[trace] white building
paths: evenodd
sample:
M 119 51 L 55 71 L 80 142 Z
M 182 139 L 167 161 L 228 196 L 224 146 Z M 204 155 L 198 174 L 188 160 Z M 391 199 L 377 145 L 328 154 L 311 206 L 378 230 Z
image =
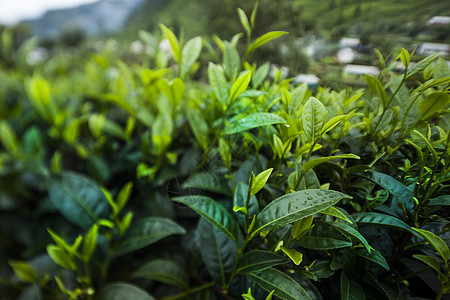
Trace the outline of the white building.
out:
M 354 48 L 358 47 L 360 44 L 360 39 L 356 38 L 344 37 L 339 42 L 339 47 L 342 48 L 348 48 L 346 47 Z
M 361 76 L 365 74 L 369 74 L 375 76 L 377 76 L 380 72 L 378 68 L 373 66 L 361 65 L 357 65 L 349 64 L 344 67 L 343 72 L 344 74 L 351 75 Z
M 320 80 L 316 75 L 312 74 L 297 74 L 299 75 L 295 76 L 293 80 L 294 84 L 301 85 L 299 84 L 305 83 L 311 88 L 317 88 Z
M 449 44 L 437 43 L 427 43 L 420 44 L 416 52 L 417 54 L 426 55 L 430 55 L 438 53 L 442 53 L 442 55 L 448 55 L 450 52 L 450 46 Z
M 434 16 L 427 21 L 427 25 L 443 25 L 450 24 L 450 16 Z
M 337 61 L 340 63 L 350 63 L 362 57 L 362 55 L 357 52 L 349 47 L 347 47 L 339 50 L 337 54 Z

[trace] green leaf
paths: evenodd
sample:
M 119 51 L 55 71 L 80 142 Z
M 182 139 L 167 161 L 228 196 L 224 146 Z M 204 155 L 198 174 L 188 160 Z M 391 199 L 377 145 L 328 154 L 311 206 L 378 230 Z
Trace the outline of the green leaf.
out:
M 138 220 L 136 223 L 132 224 L 130 228 L 114 248 L 114 254 L 116 257 L 145 247 L 154 243 L 168 236 L 176 234 L 185 234 L 186 232 L 184 228 L 169 219 L 157 217 L 149 217 Z
M 104 194 L 98 185 L 90 179 L 78 174 L 70 172 L 63 172 L 58 180 L 48 179 L 48 192 L 51 201 L 64 217 L 73 223 L 85 229 L 89 228 L 100 219 L 106 219 L 109 214 L 109 206 Z
M 246 32 L 249 37 L 251 36 L 251 27 L 249 23 L 249 21 L 246 14 L 241 8 L 237 8 L 238 13 L 240 21 Z
M 342 232 L 333 226 L 327 223 L 322 222 L 318 222 L 308 233 L 299 240 L 294 243 L 304 248 L 318 250 L 325 250 L 343 248 L 352 246 L 352 242 L 348 238 L 346 235 L 342 234 Z
M 385 270 L 389 271 L 390 269 L 389 265 L 384 257 L 379 251 L 373 250 L 373 251 L 369 253 L 366 250 L 362 249 L 358 249 L 356 253 L 357 255 L 362 257 L 366 259 L 376 263 L 383 267 Z
M 252 113 L 241 119 L 233 121 L 227 126 L 226 126 L 224 130 L 224 134 L 234 134 L 249 130 L 255 128 L 263 126 L 271 125 L 275 124 L 286 123 L 286 121 L 281 117 L 275 114 L 271 113 Z
M 181 57 L 180 73 L 180 77 L 183 78 L 190 70 L 193 65 L 200 55 L 202 48 L 202 38 L 200 37 L 194 37 L 185 44 L 182 50 Z
M 392 202 L 391 200 L 390 208 L 397 212 L 400 216 L 402 214 L 402 210 L 399 206 L 399 201 L 406 207 L 408 211 L 412 213 L 414 207 L 413 192 L 401 183 L 394 178 L 388 175 L 382 173 L 376 172 L 372 172 L 367 175 L 365 174 L 361 175 L 376 183 L 382 187 L 390 193 L 393 197 Z
M 246 216 L 253 216 L 259 213 L 259 204 L 256 196 L 251 196 L 250 198 L 248 210 L 246 209 L 246 205 L 248 193 L 248 188 L 249 188 L 247 184 L 243 182 L 239 182 L 236 188 L 233 199 L 233 207 L 237 207 L 241 210 L 246 210 L 246 215 L 239 213 L 237 216 L 240 224 L 243 226 L 246 224 Z
M 252 84 L 254 88 L 256 88 L 263 83 L 264 79 L 268 76 L 270 69 L 270 64 L 271 63 L 267 62 L 265 63 L 259 67 L 258 67 L 254 73 L 252 80 Z
M 450 206 L 450 195 L 444 195 L 431 199 L 430 200 L 428 204 L 430 206 Z
M 15 274 L 18 279 L 24 282 L 33 283 L 37 281 L 38 277 L 36 273 L 32 267 L 27 263 L 22 261 L 14 261 L 10 260 L 8 263 L 12 268 Z
M 364 76 L 369 87 L 371 91 L 376 91 L 384 109 L 386 109 L 387 108 L 389 104 L 389 100 L 383 85 L 378 79 L 372 75 L 368 74 L 365 74 Z
M 399 55 L 402 62 L 406 69 L 407 68 L 408 68 L 410 61 L 410 55 L 408 51 L 403 48 L 402 47 L 401 51 L 400 55 Z
M 132 278 L 140 278 L 149 279 L 180 287 L 181 288 L 189 288 L 189 277 L 184 268 L 174 261 L 166 259 L 157 259 L 146 263 L 143 265 L 136 271 L 132 274 Z
M 290 248 L 281 247 L 281 250 L 293 261 L 295 265 L 298 265 L 302 262 L 303 258 L 303 254 L 298 251 L 294 249 Z
M 273 168 L 270 168 L 258 174 L 254 180 L 252 182 L 250 194 L 252 196 L 259 192 L 264 186 L 268 180 L 273 170 Z
M 344 272 L 342 272 L 341 275 L 340 285 L 341 287 L 341 300 L 364 300 L 366 299 L 364 290 L 362 288 L 359 284 L 359 283 L 355 281 L 350 279 L 346 276 Z
M 254 235 L 264 230 L 269 231 L 297 221 L 312 215 L 335 204 L 345 198 L 351 198 L 351 197 L 342 193 L 335 191 L 315 189 L 311 189 L 288 194 L 274 200 L 263 209 L 257 217 L 253 234 Z
M 274 39 L 275 39 L 282 36 L 286 34 L 288 34 L 288 32 L 282 31 L 271 31 L 257 38 L 249 47 L 247 51 L 248 55 L 249 54 L 258 48 Z
M 338 209 L 334 207 L 330 207 L 322 211 L 319 213 L 329 215 L 345 221 L 351 224 L 353 223 L 347 216 Z
M 319 134 L 319 136 L 321 136 L 332 129 L 339 124 L 339 122 L 343 119 L 347 117 L 347 115 L 338 115 L 340 116 L 336 116 L 329 120 L 322 128 Z
M 337 228 L 343 232 L 345 234 L 347 234 L 361 242 L 369 253 L 371 253 L 371 248 L 366 239 L 354 228 L 344 223 L 340 223 L 334 222 L 329 224 Z
M 19 147 L 18 139 L 17 138 L 15 133 L 8 123 L 6 121 L 2 121 L 1 123 L 0 121 L 0 140 L 7 151 L 11 154 L 15 154 Z
M 437 54 L 434 54 L 425 58 L 417 63 L 407 71 L 406 78 L 407 79 L 410 77 L 415 75 L 421 72 L 433 62 L 439 55 L 439 53 L 435 53 Z
M 243 254 L 239 260 L 236 270 L 238 274 L 247 274 L 253 272 L 258 271 L 289 262 L 287 258 L 271 252 L 262 250 L 254 250 Z
M 228 83 L 222 69 L 210 62 L 208 66 L 208 77 L 211 87 L 220 103 L 221 103 L 223 109 L 227 108 L 229 101 L 229 90 Z
M 320 137 L 320 133 L 324 125 L 325 121 L 327 117 L 327 112 L 323 104 L 319 100 L 314 97 L 310 97 L 310 99 L 306 103 L 303 108 L 302 115 L 302 122 L 304 131 L 309 142 L 313 145 Z
M 293 279 L 287 275 L 275 269 L 269 268 L 261 271 L 250 273 L 249 277 L 260 286 L 267 291 L 270 292 L 274 291 L 274 295 L 284 300 L 304 300 L 311 299 L 304 289 Z
M 186 205 L 192 209 L 222 232 L 228 236 L 235 241 L 238 241 L 239 231 L 238 224 L 229 212 L 221 205 L 212 199 L 205 196 L 196 195 L 192 196 L 186 196 L 173 198 L 172 200 Z
M 133 186 L 133 183 L 131 182 L 126 183 L 124 186 L 120 191 L 117 197 L 117 200 L 118 212 L 121 212 L 127 203 L 131 194 Z
M 437 112 L 439 112 L 443 110 L 450 102 L 450 95 L 446 92 L 434 92 L 425 97 L 419 105 L 419 110 L 421 117 L 419 117 L 423 120 L 426 120 L 431 117 Z
M 98 232 L 98 225 L 94 224 L 85 236 L 83 240 L 83 248 L 82 255 L 83 259 L 85 262 L 89 262 L 95 250 L 97 242 Z
M 197 173 L 191 177 L 182 184 L 182 189 L 188 189 L 192 188 L 197 189 L 208 191 L 225 195 L 231 195 L 231 189 L 227 180 L 217 175 L 210 173 Z
M 186 115 L 188 119 L 189 123 L 190 126 L 195 137 L 202 148 L 203 149 L 207 149 L 209 144 L 209 126 L 200 111 L 189 107 L 186 110 Z
M 356 222 L 360 224 L 373 224 L 385 226 L 394 228 L 406 231 L 415 235 L 418 236 L 416 232 L 408 225 L 399 219 L 395 217 L 388 215 L 379 213 L 367 212 L 365 213 L 358 213 L 352 215 Z
M 231 80 L 234 80 L 237 75 L 239 71 L 241 66 L 240 57 L 238 52 L 234 46 L 230 43 L 226 41 L 225 45 L 223 61 L 224 61 L 225 71 L 228 76 Z
M 352 159 L 360 159 L 360 157 L 356 155 L 352 154 L 343 154 L 341 155 L 331 156 L 312 159 L 304 163 L 302 167 L 304 173 L 305 173 L 317 166 L 321 164 L 332 160 L 341 159 L 351 158 Z
M 446 243 L 440 237 L 429 231 L 421 229 L 415 228 L 411 228 L 418 233 L 436 250 L 442 258 L 446 267 L 447 267 L 449 258 L 450 258 L 450 251 Z
M 143 300 L 153 300 L 155 299 L 140 288 L 134 285 L 126 283 L 111 283 L 102 287 L 98 293 L 97 300 L 120 300 L 124 299 Z
M 310 214 L 310 216 L 297 221 L 293 223 L 291 234 L 293 239 L 297 239 L 300 238 L 311 228 L 313 221 L 314 216 Z M 326 210 L 332 208 L 331 206 L 330 208 L 324 210 Z
M 200 252 L 203 260 L 211 277 L 223 287 L 225 286 L 228 279 L 232 272 L 236 262 L 237 256 L 237 252 L 236 243 L 231 238 L 220 231 L 202 218 L 199 223 L 198 231 L 200 243 Z
M 232 103 L 236 99 L 237 99 L 240 94 L 246 90 L 250 82 L 251 78 L 252 75 L 250 71 L 247 71 L 237 78 L 236 80 L 231 87 L 229 98 L 229 102 Z
M 47 245 L 46 249 L 48 254 L 53 261 L 62 267 L 66 269 L 72 270 L 76 270 L 77 268 L 75 261 L 62 249 L 56 245 L 50 244 L 51 245 Z
M 445 276 L 442 272 L 440 264 L 438 260 L 433 257 L 425 255 L 414 254 L 413 257 L 421 261 L 429 266 L 437 272 L 442 276 Z
M 177 63 L 180 64 L 181 62 L 182 56 L 178 40 L 173 32 L 168 28 L 162 24 L 160 24 L 160 27 L 163 33 L 163 36 L 168 40 L 171 47 L 172 53 Z

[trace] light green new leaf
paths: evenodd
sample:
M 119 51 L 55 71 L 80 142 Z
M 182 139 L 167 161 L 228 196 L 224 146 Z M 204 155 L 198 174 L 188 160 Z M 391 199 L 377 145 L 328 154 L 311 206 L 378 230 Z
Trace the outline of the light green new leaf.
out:
M 72 270 L 76 270 L 77 267 L 75 262 L 64 250 L 57 246 L 52 244 L 48 244 L 46 248 L 48 254 L 53 261 L 62 267 L 66 269 Z
M 184 46 L 182 50 L 181 57 L 180 73 L 180 77 L 183 78 L 190 70 L 193 65 L 200 55 L 202 48 L 202 38 L 200 37 L 194 37 L 194 38 L 188 41 Z
M 83 240 L 82 255 L 82 257 L 85 262 L 89 262 L 95 250 L 97 242 L 98 232 L 98 228 L 99 228 L 97 224 L 94 224 L 85 236 Z
M 410 61 L 410 55 L 408 51 L 403 48 L 402 47 L 401 51 L 400 55 L 399 55 L 402 62 L 406 69 L 407 68 L 408 68 Z
M 240 94 L 246 90 L 250 82 L 251 78 L 252 75 L 250 71 L 247 71 L 236 79 L 236 81 L 232 84 L 229 97 L 229 101 L 232 103 L 236 99 L 237 99 Z
M 329 215 L 345 221 L 351 224 L 353 223 L 346 215 L 336 208 L 334 207 L 330 207 L 322 211 L 319 213 Z
M 315 159 L 310 160 L 304 163 L 302 167 L 304 173 L 323 163 L 333 160 L 338 159 L 352 158 L 353 159 L 360 159 L 360 157 L 356 155 L 352 154 L 344 154 L 340 155 L 326 157 L 323 157 Z
M 339 122 L 343 119 L 347 117 L 347 115 L 338 115 L 340 116 L 336 116 L 329 120 L 322 128 L 319 134 L 319 136 L 321 136 L 332 129 L 339 124 Z
M 290 248 L 281 247 L 281 250 L 293 261 L 295 265 L 298 265 L 302 262 L 303 258 L 303 254 L 298 251 L 294 249 Z
M 352 215 L 356 222 L 360 224 L 373 224 L 385 226 L 394 228 L 406 231 L 417 236 L 419 235 L 408 225 L 399 219 L 395 217 L 388 215 L 379 213 L 369 212 L 364 213 L 358 213 Z
M 417 63 L 407 71 L 407 74 L 406 79 L 421 72 L 433 62 L 433 61 L 441 54 L 437 53 L 435 54 L 434 54 L 425 58 Z
M 281 117 L 275 114 L 271 113 L 252 113 L 241 119 L 233 121 L 227 126 L 226 126 L 224 130 L 224 134 L 233 134 L 242 132 L 251 129 L 263 126 L 271 125 L 275 124 L 286 123 L 286 121 Z
M 229 90 L 228 83 L 222 69 L 216 65 L 210 62 L 208 66 L 208 77 L 211 87 L 220 103 L 221 103 L 223 109 L 225 109 L 229 102 Z
M 136 223 L 131 224 L 130 228 L 115 247 L 114 254 L 116 257 L 145 247 L 154 243 L 168 236 L 176 234 L 185 234 L 186 232 L 184 228 L 169 219 L 157 217 L 148 217 L 137 221 Z
M 251 272 L 258 271 L 289 262 L 288 259 L 272 252 L 261 250 L 254 250 L 244 254 L 239 260 L 237 267 L 237 274 L 247 274 Z
M 9 264 L 12 268 L 15 274 L 18 279 L 24 282 L 32 283 L 37 281 L 38 277 L 36 273 L 32 267 L 27 263 L 22 261 L 8 261 Z
M 195 137 L 202 148 L 206 150 L 209 144 L 209 126 L 208 124 L 201 113 L 196 109 L 195 109 L 188 107 L 186 111 L 186 113 L 188 120 L 190 126 Z
M 437 112 L 439 112 L 443 110 L 450 102 L 450 95 L 446 92 L 435 92 L 425 97 L 419 105 L 419 110 L 421 117 L 422 120 L 425 120 L 431 117 Z
M 241 65 L 240 58 L 239 54 L 237 50 L 231 43 L 227 42 L 225 42 L 225 47 L 223 56 L 223 60 L 226 74 L 227 74 L 230 79 L 230 80 L 234 80 L 240 69 Z
M 439 254 L 443 259 L 445 265 L 447 268 L 449 257 L 450 259 L 450 251 L 447 245 L 440 237 L 429 231 L 421 229 L 416 228 L 412 228 L 412 229 L 420 234 Z
M 256 272 L 250 273 L 249 277 L 260 286 L 267 291 L 270 292 L 274 291 L 274 295 L 284 300 L 311 300 L 310 296 L 306 292 L 296 281 L 287 275 L 275 269 L 269 268 L 264 270 Z
M 384 109 L 386 109 L 387 108 L 389 104 L 389 100 L 383 85 L 378 79 L 372 75 L 368 74 L 365 74 L 364 76 L 369 87 L 372 91 L 376 91 Z
M 297 221 L 293 223 L 291 233 L 293 239 L 297 239 L 301 237 L 311 228 L 314 216 L 310 214 L 310 216 Z M 324 210 L 326 210 L 332 208 L 331 206 L 330 208 Z
M 285 195 L 279 198 L 274 200 L 261 211 L 256 218 L 254 230 L 252 234 L 254 235 L 264 230 L 269 231 L 297 221 L 312 215 L 332 206 L 344 198 L 351 198 L 350 196 L 336 191 L 315 189 L 305 190 Z
M 194 195 L 192 196 L 186 196 L 173 198 L 172 200 L 186 205 L 192 209 L 222 232 L 228 236 L 235 241 L 238 241 L 239 231 L 238 224 L 232 216 L 223 206 L 212 199 L 208 197 L 199 195 Z
M 128 201 L 132 191 L 133 185 L 133 183 L 132 182 L 128 182 L 120 191 L 117 197 L 117 204 L 119 213 L 121 211 L 122 211 Z
M 122 299 L 145 300 L 153 300 L 155 299 L 146 292 L 137 286 L 126 283 L 112 283 L 102 287 L 98 293 L 96 293 L 96 300 L 118 300 Z
M 253 76 L 252 81 L 253 88 L 257 88 L 264 80 L 268 75 L 270 70 L 270 63 L 266 62 L 268 63 L 265 63 L 256 69 Z
M 249 23 L 249 21 L 246 14 L 241 8 L 237 8 L 238 13 L 240 21 L 245 30 L 247 34 L 247 36 L 250 36 L 251 34 L 251 27 Z
M 184 268 L 174 261 L 166 259 L 157 259 L 146 263 L 143 265 L 136 271 L 132 274 L 132 278 L 140 278 L 149 279 L 180 287 L 181 288 L 188 288 L 189 284 L 189 277 Z
M 319 100 L 314 97 L 310 97 L 310 98 L 307 102 L 303 108 L 302 115 L 302 123 L 304 131 L 309 142 L 313 144 L 317 141 L 320 136 L 320 133 L 324 125 L 325 121 L 327 117 L 327 112 L 323 104 Z
M 248 55 L 249 54 L 254 51 L 254 50 L 271 41 L 272 40 L 282 36 L 286 34 L 288 34 L 288 32 L 282 31 L 271 31 L 261 36 L 254 41 L 249 47 L 247 51 Z
M 178 40 L 173 32 L 163 24 L 160 24 L 160 27 L 163 33 L 163 36 L 168 40 L 171 47 L 172 53 L 174 57 L 178 64 L 180 64 L 182 59 L 180 47 Z
M 335 222 L 331 223 L 329 224 L 331 224 L 340 230 L 345 234 L 347 234 L 361 242 L 369 253 L 371 253 L 371 248 L 366 239 L 354 228 L 344 223 L 340 223 Z
M 273 170 L 273 168 L 270 168 L 258 174 L 254 179 L 250 188 L 250 195 L 252 196 L 259 192 L 264 186 L 268 180 Z M 252 176 L 254 176 L 253 173 Z
M 3 145 L 10 154 L 15 154 L 18 149 L 19 149 L 19 143 L 16 135 L 14 131 L 11 127 L 6 121 L 2 121 L 0 124 L 0 141 L 1 141 Z

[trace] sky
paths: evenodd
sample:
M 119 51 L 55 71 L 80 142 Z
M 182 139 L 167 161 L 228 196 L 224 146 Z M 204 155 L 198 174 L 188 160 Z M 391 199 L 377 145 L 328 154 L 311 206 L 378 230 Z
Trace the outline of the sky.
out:
M 48 10 L 74 7 L 80 5 L 95 2 L 99 0 L 0 0 L 0 24 L 12 25 L 22 20 L 27 19 L 31 19 L 39 17 L 43 14 Z

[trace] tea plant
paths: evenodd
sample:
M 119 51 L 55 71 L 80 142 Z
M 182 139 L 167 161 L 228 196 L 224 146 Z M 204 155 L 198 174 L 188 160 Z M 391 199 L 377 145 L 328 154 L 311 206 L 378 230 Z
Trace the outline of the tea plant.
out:
M 170 50 L 160 46 L 160 39 L 144 31 L 140 35 L 150 51 L 142 65 L 127 64 L 111 40 L 97 53 L 81 51 L 73 54 L 73 63 L 64 62 L 68 54 L 60 54 L 29 72 L 24 69 L 0 70 L 0 177 L 1 240 L 0 291 L 6 299 L 325 299 L 444 299 L 450 292 L 448 234 L 450 127 L 448 110 L 450 81 L 448 64 L 434 55 L 413 64 L 406 50 L 385 60 L 380 54 L 381 73 L 378 77 L 366 76 L 368 89 L 333 91 L 325 87 L 313 92 L 306 85 L 294 86 L 267 63 L 259 65 L 251 61 L 252 52 L 287 33 L 276 31 L 253 37 L 256 7 L 249 18 L 243 10 L 237 11 L 245 32 L 243 53 L 238 46 L 244 34 L 237 34 L 229 41 L 196 37 L 185 42 L 161 24 L 161 38 L 169 42 Z M 391 71 L 398 61 L 406 67 L 402 75 Z

